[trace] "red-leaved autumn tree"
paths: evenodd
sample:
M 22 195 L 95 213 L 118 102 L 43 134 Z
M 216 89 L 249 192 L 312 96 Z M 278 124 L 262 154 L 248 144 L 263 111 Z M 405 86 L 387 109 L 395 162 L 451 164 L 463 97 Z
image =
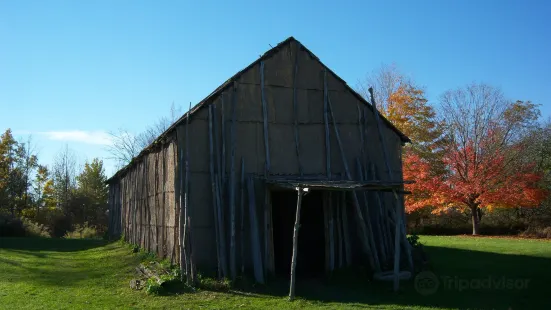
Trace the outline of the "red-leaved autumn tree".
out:
M 416 194 L 407 198 L 408 212 L 428 206 L 436 207 L 434 213 L 450 208 L 468 208 L 472 213 L 473 235 L 479 234 L 479 224 L 484 210 L 490 210 L 495 207 L 527 207 L 538 206 L 548 193 L 538 186 L 542 176 L 534 170 L 534 164 L 528 161 L 525 151 L 533 141 L 527 138 L 539 115 L 538 107 L 530 102 L 517 101 L 513 102 L 506 100 L 498 89 L 482 84 L 473 84 L 461 89 L 446 92 L 441 98 L 442 116 L 447 126 L 444 153 L 442 160 L 447 173 L 436 175 L 432 174 L 432 163 L 414 155 L 405 158 L 404 167 L 404 178 L 416 180 L 415 184 L 409 185 L 407 189 Z

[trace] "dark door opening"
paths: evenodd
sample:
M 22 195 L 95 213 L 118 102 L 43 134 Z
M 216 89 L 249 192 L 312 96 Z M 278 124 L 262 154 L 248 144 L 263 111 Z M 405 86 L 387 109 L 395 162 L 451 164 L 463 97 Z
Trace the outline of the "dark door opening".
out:
M 322 191 L 309 191 L 303 198 L 301 210 L 300 227 L 299 231 L 296 273 L 298 277 L 316 277 L 324 275 L 325 261 L 325 242 L 322 199 Z M 281 276 L 290 277 L 294 227 L 295 221 L 297 197 L 297 192 L 290 190 L 282 190 L 271 192 L 272 201 L 273 236 L 274 246 L 274 262 L 276 275 Z

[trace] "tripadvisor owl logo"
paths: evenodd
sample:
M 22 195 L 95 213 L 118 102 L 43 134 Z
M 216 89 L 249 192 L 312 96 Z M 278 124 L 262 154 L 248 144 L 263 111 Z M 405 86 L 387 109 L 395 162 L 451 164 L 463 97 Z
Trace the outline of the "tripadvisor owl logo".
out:
M 438 278 L 433 272 L 429 271 L 422 271 L 415 277 L 414 282 L 414 286 L 416 291 L 420 294 L 425 296 L 434 294 L 438 290 L 440 283 Z
M 420 294 L 425 296 L 435 294 L 440 287 L 445 290 L 462 292 L 468 290 L 524 290 L 528 288 L 531 279 L 523 278 L 511 278 L 504 276 L 499 276 L 491 275 L 479 278 L 470 278 L 458 276 L 438 276 L 434 273 L 430 271 L 422 271 L 415 277 L 414 282 L 415 290 Z

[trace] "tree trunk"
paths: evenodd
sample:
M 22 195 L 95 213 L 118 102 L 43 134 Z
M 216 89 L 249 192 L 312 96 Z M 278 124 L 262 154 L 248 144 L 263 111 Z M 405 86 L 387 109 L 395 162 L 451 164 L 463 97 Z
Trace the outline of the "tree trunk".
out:
M 471 205 L 470 208 L 471 208 L 472 216 L 472 222 L 473 228 L 472 235 L 479 235 L 480 213 L 479 215 L 478 209 L 478 205 Z

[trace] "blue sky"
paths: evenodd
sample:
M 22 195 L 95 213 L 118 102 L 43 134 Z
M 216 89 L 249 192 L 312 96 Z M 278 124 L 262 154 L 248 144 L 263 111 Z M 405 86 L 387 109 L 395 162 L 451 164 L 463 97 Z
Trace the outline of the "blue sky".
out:
M 547 1 L 302 1 L 121 1 L 36 1 L 2 0 L 0 4 L 0 131 L 10 127 L 22 140 L 31 133 L 40 151 L 41 162 L 49 164 L 57 152 L 66 144 L 76 152 L 82 162 L 93 157 L 108 158 L 105 147 L 109 142 L 108 132 L 121 127 L 137 133 L 163 116 L 168 116 L 171 103 L 185 107 L 202 99 L 233 74 L 253 61 L 272 46 L 292 35 L 299 40 L 352 86 L 370 72 L 384 64 L 395 64 L 403 72 L 425 87 L 430 102 L 437 105 L 439 95 L 446 90 L 474 82 L 485 82 L 501 88 L 510 99 L 529 100 L 541 104 L 544 117 L 551 116 L 551 3 Z M 114 173 L 114 164 L 107 160 L 107 173 Z

